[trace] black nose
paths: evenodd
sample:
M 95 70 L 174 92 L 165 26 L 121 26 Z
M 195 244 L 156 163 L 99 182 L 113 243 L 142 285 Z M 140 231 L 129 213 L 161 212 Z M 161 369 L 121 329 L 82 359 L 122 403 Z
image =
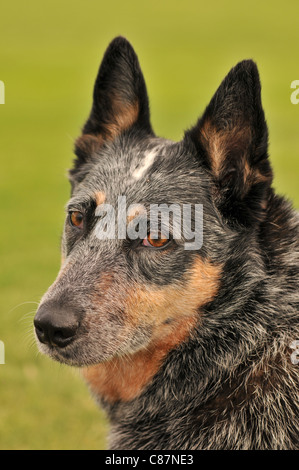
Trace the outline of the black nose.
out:
M 60 347 L 64 347 L 70 344 L 74 339 L 79 326 L 79 317 L 78 312 L 60 307 L 58 307 L 50 303 L 46 303 L 40 307 L 37 312 L 34 319 L 34 323 L 36 334 L 40 342 L 46 344 Z

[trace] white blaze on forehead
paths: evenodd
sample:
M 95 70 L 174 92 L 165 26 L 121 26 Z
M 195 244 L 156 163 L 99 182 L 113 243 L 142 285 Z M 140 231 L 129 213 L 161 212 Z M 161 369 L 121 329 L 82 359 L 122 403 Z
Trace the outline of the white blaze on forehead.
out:
M 143 176 L 153 163 L 157 154 L 157 149 L 153 149 L 149 151 L 148 151 L 145 156 L 143 160 L 139 165 L 134 171 L 132 175 L 134 179 L 138 180 Z

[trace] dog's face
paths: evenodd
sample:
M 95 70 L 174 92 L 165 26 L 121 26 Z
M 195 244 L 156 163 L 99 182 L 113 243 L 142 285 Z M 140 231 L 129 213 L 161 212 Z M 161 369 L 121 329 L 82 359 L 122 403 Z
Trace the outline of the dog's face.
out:
M 58 361 L 77 366 L 97 364 L 119 357 L 127 357 L 155 345 L 164 351 L 168 351 L 187 338 L 195 327 L 205 326 L 201 311 L 218 295 L 226 265 L 227 249 L 241 233 L 254 230 L 263 218 L 267 203 L 267 192 L 271 183 L 271 171 L 267 156 L 267 130 L 261 105 L 258 73 L 253 62 L 245 61 L 237 65 L 222 83 L 204 114 L 193 129 L 187 132 L 181 142 L 175 143 L 155 136 L 150 123 L 147 91 L 135 52 L 125 39 L 117 38 L 111 43 L 103 59 L 95 85 L 92 110 L 81 135 L 76 142 L 74 167 L 70 172 L 72 195 L 68 204 L 62 243 L 62 266 L 57 278 L 43 298 L 35 318 L 35 329 L 40 350 Z M 169 218 L 168 234 L 160 219 L 156 226 L 150 224 L 151 207 L 162 204 L 175 207 L 181 216 L 179 223 L 174 216 Z M 196 218 L 198 206 L 203 208 L 200 224 Z M 188 214 L 190 221 L 189 233 L 183 226 Z M 190 230 L 199 244 L 190 245 Z M 178 225 L 182 228 L 180 236 L 173 236 Z M 115 234 L 107 236 L 108 225 Z

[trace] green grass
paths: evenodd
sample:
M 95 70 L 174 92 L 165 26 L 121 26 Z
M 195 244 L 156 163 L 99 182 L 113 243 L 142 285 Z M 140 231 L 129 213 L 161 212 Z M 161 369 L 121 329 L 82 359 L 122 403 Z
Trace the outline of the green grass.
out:
M 6 104 L 0 106 L 0 141 L 1 171 L 0 175 L 1 225 L 0 235 L 1 265 L 0 281 L 1 295 L 0 338 L 5 343 L 6 365 L 0 365 L 0 449 L 104 449 L 107 426 L 104 415 L 95 405 L 78 373 L 37 354 L 32 335 L 32 318 L 36 303 L 44 292 L 55 278 L 60 263 L 59 244 L 64 215 L 63 209 L 69 195 L 69 187 L 65 174 L 71 164 L 73 143 L 89 111 L 93 84 L 103 52 L 112 38 L 120 34 L 126 36 L 136 48 L 146 78 L 151 104 L 153 127 L 159 135 L 180 140 L 183 131 L 196 121 L 224 76 L 236 62 L 245 58 L 253 58 L 258 64 L 262 81 L 263 100 L 270 131 L 270 152 L 275 174 L 275 188 L 299 205 L 298 177 L 299 173 L 299 139 L 298 135 L 299 107 L 290 103 L 290 83 L 299 77 L 297 54 L 299 5 L 297 1 L 249 2 L 210 2 L 165 0 L 148 2 L 111 0 L 107 3 L 96 0 L 81 1 L 57 0 L 46 2 L 15 0 L 1 4 L 0 55 L 0 78 L 6 86 Z

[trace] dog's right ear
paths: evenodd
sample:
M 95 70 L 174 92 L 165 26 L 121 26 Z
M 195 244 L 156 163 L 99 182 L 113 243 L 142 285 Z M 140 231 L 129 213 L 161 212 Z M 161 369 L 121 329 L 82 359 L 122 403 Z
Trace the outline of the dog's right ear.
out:
M 263 219 L 267 205 L 267 201 L 272 180 L 272 172 L 268 156 L 268 132 L 261 100 L 261 89 L 257 65 L 252 60 L 246 60 L 237 64 L 224 79 L 196 126 L 186 133 L 186 139 L 190 139 L 195 144 L 198 158 L 211 175 L 212 187 L 212 195 L 215 203 L 227 222 L 234 225 L 252 226 L 259 222 Z
M 117 37 L 111 42 L 106 51 L 98 72 L 94 88 L 92 109 L 89 117 L 83 128 L 82 135 L 76 140 L 75 152 L 77 156 L 74 169 L 70 171 L 71 175 L 75 174 L 81 165 L 88 161 L 92 153 L 108 141 L 112 141 L 123 132 L 128 130 L 135 126 L 146 133 L 153 134 L 150 122 L 148 97 L 144 79 L 136 53 L 129 42 L 124 37 Z

